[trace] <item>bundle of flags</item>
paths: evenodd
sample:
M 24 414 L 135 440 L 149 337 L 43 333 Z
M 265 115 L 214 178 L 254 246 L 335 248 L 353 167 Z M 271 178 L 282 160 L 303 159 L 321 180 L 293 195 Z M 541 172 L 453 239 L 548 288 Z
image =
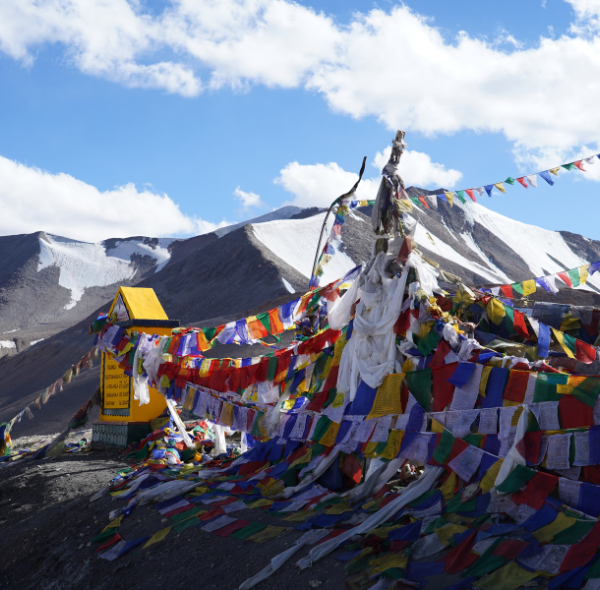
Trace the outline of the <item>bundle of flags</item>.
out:
M 349 271 L 341 278 L 317 289 L 306 293 L 300 297 L 271 310 L 214 327 L 199 328 L 187 327 L 174 330 L 164 349 L 165 353 L 183 356 L 197 356 L 219 344 L 266 344 L 262 341 L 269 336 L 276 337 L 288 330 L 293 329 L 302 318 L 313 313 L 327 301 L 332 301 L 338 298 L 340 289 L 348 287 L 360 273 L 362 266 L 357 266 Z M 117 352 L 121 355 L 130 352 L 136 345 L 137 341 L 130 341 L 124 330 L 113 323 L 107 314 L 101 314 L 90 327 L 90 333 L 96 334 L 95 346 L 102 342 L 108 345 L 118 345 Z
M 595 163 L 596 158 L 600 158 L 600 153 L 583 159 L 568 163 L 535 173 L 516 178 L 508 177 L 504 181 L 482 186 L 451 192 L 445 192 L 432 195 L 421 195 L 409 198 L 415 205 L 421 205 L 428 210 L 430 207 L 437 208 L 437 199 L 444 201 L 453 206 L 457 199 L 460 203 L 464 204 L 468 201 L 465 195 L 474 202 L 477 202 L 477 196 L 482 197 L 486 194 L 491 198 L 494 190 L 494 189 L 506 195 L 506 185 L 515 185 L 515 181 L 527 190 L 530 186 L 537 189 L 537 178 L 540 177 L 550 185 L 555 185 L 552 176 L 558 176 L 558 172 L 562 168 L 569 171 L 577 169 L 581 171 L 585 172 L 584 163 L 591 164 Z

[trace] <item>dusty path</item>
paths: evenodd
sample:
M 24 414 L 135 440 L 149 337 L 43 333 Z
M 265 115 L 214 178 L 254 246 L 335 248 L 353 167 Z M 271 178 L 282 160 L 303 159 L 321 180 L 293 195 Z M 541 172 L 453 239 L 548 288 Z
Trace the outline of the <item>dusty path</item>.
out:
M 160 588 L 233 589 L 267 565 L 272 557 L 290 546 L 303 532 L 295 530 L 263 544 L 218 537 L 194 527 L 175 534 L 173 530 L 165 540 L 146 549 L 138 548 L 112 562 L 99 559 L 90 542 L 109 522 L 108 513 L 122 504 L 108 496 L 90 504 L 89 497 L 105 485 L 125 463 L 115 451 L 95 451 L 85 454 L 65 455 L 61 458 L 25 462 L 0 469 L 0 588 L 19 590 L 109 590 L 153 590 Z M 257 590 L 295 590 L 311 588 L 344 588 L 343 563 L 330 556 L 308 570 L 298 571 L 291 561 L 271 578 L 257 586 Z M 168 525 L 153 506 L 137 507 L 129 518 L 124 521 L 119 532 L 128 541 L 152 534 Z M 287 527 L 294 523 L 285 522 L 259 509 L 238 511 L 235 517 Z M 305 555 L 309 549 L 302 549 L 298 555 Z

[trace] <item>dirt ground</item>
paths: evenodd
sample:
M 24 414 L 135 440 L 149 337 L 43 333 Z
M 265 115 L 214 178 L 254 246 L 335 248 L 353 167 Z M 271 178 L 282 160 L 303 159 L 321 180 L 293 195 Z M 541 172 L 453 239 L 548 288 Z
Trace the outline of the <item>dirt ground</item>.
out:
M 91 496 L 106 485 L 126 463 L 117 449 L 103 448 L 88 453 L 66 454 L 58 458 L 18 462 L 0 469 L 0 588 L 15 590 L 154 590 L 162 587 L 172 589 L 189 588 L 234 590 L 246 579 L 258 573 L 276 555 L 291 546 L 304 532 L 293 529 L 281 536 L 262 544 L 219 537 L 193 526 L 177 534 L 173 529 L 164 540 L 143 550 L 143 544 L 112 562 L 99 558 L 91 541 L 109 522 L 109 513 L 123 503 L 107 495 L 93 503 L 88 502 Z M 305 546 L 273 576 L 256 586 L 256 590 L 344 589 L 344 563 L 334 558 L 344 550 L 339 550 L 305 570 L 298 570 L 293 564 L 311 549 Z M 151 504 L 136 509 L 123 522 L 119 531 L 126 541 L 150 535 L 170 525 Z M 288 527 L 294 525 L 259 509 L 235 512 L 236 518 Z M 435 576 L 428 581 L 427 590 L 439 590 L 459 580 L 458 576 Z
M 178 533 L 171 531 L 165 540 L 146 549 L 138 548 L 112 562 L 101 560 L 90 542 L 109 522 L 108 514 L 123 503 L 108 496 L 90 504 L 88 498 L 108 483 L 125 463 L 116 451 L 103 450 L 11 465 L 0 470 L 0 534 L 2 553 L 0 564 L 0 588 L 27 590 L 99 590 L 104 589 L 153 590 L 160 587 L 174 588 L 233 589 L 267 565 L 272 557 L 289 547 L 304 532 L 295 530 L 263 544 L 218 537 L 195 526 Z M 298 571 L 292 563 L 309 551 L 307 547 L 276 574 L 255 588 L 259 590 L 293 590 L 311 588 L 343 588 L 343 564 L 330 556 L 306 571 Z M 126 541 L 153 534 L 169 525 L 152 505 L 135 508 L 121 526 L 120 533 Z M 236 517 L 281 526 L 291 526 L 285 522 L 259 509 L 236 512 Z M 323 582 L 309 587 L 309 582 Z

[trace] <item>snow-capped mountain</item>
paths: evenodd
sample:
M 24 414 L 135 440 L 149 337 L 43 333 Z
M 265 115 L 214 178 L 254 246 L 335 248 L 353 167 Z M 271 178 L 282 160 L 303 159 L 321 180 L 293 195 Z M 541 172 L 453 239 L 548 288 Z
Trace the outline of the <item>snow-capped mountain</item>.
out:
M 17 353 L 77 323 L 111 299 L 119 285 L 131 286 L 161 271 L 167 266 L 178 262 L 209 244 L 251 223 L 291 218 L 304 215 L 302 208 L 289 206 L 214 232 L 186 239 L 139 237 L 111 239 L 98 243 L 88 243 L 40 232 L 34 234 L 0 237 L 0 357 Z
M 553 231 L 516 221 L 492 211 L 477 203 L 455 204 L 452 208 L 447 202 L 437 199 L 437 209 L 415 210 L 413 216 L 418 222 L 415 234 L 415 239 L 420 250 L 447 270 L 461 277 L 465 282 L 478 285 L 487 284 L 505 284 L 550 274 L 600 260 L 600 241 L 592 240 L 569 232 Z M 600 273 L 589 277 L 586 289 L 600 294 Z M 410 194 L 423 194 L 422 189 L 409 189 Z

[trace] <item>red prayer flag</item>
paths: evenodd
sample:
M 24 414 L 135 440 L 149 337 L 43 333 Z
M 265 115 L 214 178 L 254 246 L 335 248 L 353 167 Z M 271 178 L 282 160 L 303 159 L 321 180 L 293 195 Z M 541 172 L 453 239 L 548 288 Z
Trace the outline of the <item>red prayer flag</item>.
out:
M 418 199 L 428 210 L 429 208 L 429 207 L 424 197 L 425 196 L 419 196 Z
M 449 551 L 444 558 L 444 571 L 447 573 L 458 573 L 469 566 L 480 557 L 478 555 L 471 552 L 473 547 L 477 531 L 473 531 L 471 535 L 461 543 Z
M 520 540 L 516 539 L 507 539 L 501 543 L 494 549 L 492 553 L 493 555 L 502 556 L 509 560 L 515 559 L 529 544 L 525 541 Z
M 520 336 L 524 339 L 528 339 L 529 335 L 527 327 L 525 322 L 525 318 L 524 314 L 515 309 L 514 312 L 514 321 L 513 325 L 516 332 Z
M 598 545 L 587 542 L 581 542 L 571 546 L 567 552 L 559 569 L 559 573 L 565 572 L 585 565 L 593 558 L 596 552 L 597 546 Z
M 476 202 L 476 196 L 475 198 L 473 189 L 466 189 L 465 191 L 473 201 L 474 202 Z
M 509 373 L 509 377 L 503 394 L 503 398 L 520 403 L 523 401 L 529 378 L 529 372 L 522 371 L 510 370 Z
M 516 179 L 524 188 L 528 189 L 528 185 L 524 177 L 521 177 Z
M 459 363 L 455 362 L 432 369 L 432 376 L 433 412 L 442 411 L 446 406 L 452 402 L 455 386 L 447 381 L 454 372 L 458 364 Z
M 574 165 L 582 171 L 586 171 L 584 167 L 583 166 L 582 160 L 577 161 L 573 162 Z
M 526 504 L 537 510 L 542 508 L 547 497 L 558 483 L 558 477 L 542 472 L 536 472 L 532 479 L 528 481 L 524 489 L 517 492 L 512 495 L 512 500 L 518 504 Z
M 512 298 L 513 294 L 511 285 L 504 285 L 500 287 L 501 291 L 505 298 Z
M 582 340 L 576 339 L 576 350 L 575 355 L 578 361 L 586 364 L 590 364 L 595 360 L 596 356 L 596 352 L 595 348 L 591 345 L 586 343 Z
M 594 425 L 594 413 L 593 408 L 580 401 L 572 395 L 562 395 L 559 401 L 559 412 L 561 429 L 568 429 Z
M 358 484 L 360 482 L 362 474 L 362 466 L 360 462 L 350 453 L 346 458 L 340 470 L 349 477 L 353 481 Z
M 567 272 L 559 272 L 561 273 L 557 273 L 557 274 L 566 285 L 570 288 L 572 288 L 572 283 L 570 278 Z

